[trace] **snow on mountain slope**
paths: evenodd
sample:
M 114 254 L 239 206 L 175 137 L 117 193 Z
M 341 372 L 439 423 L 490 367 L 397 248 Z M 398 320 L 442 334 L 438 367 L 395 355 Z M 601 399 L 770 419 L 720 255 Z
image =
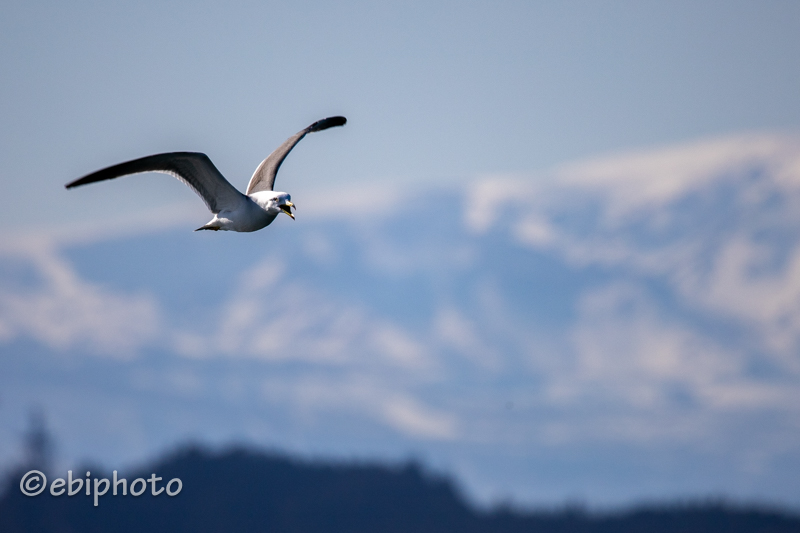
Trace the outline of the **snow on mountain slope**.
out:
M 313 453 L 396 457 L 413 451 L 460 476 L 479 498 L 507 495 L 530 501 L 553 501 L 577 495 L 597 504 L 710 492 L 799 503 L 795 485 L 800 455 L 800 139 L 754 134 L 573 164 L 541 177 L 483 177 L 462 188 L 348 190 L 302 202 L 296 223 L 287 220 L 253 235 L 192 234 L 189 227 L 77 241 L 39 235 L 5 242 L 0 249 L 0 385 L 15 407 L 0 406 L 2 449 L 12 450 L 27 405 L 40 404 L 50 413 L 66 459 L 86 456 L 105 461 L 129 461 L 188 437 L 220 442 L 241 439 Z M 331 210 L 325 199 L 334 197 L 348 212 Z

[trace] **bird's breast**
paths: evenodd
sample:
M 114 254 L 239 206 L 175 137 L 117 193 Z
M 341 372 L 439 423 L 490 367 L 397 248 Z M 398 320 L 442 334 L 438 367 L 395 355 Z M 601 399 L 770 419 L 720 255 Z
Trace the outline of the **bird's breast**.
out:
M 259 230 L 267 226 L 277 217 L 278 211 L 272 212 L 272 210 L 265 209 L 252 200 L 248 198 L 248 201 L 234 211 L 222 211 L 216 216 L 220 219 L 228 219 L 224 229 L 241 232 L 250 232 Z

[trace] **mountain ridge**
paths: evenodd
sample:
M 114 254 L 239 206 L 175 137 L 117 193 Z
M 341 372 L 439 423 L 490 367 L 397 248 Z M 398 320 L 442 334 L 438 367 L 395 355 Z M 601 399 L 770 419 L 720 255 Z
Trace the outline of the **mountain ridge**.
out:
M 183 448 L 146 467 L 124 474 L 129 481 L 138 477 L 147 479 L 152 472 L 166 480 L 181 478 L 183 488 L 175 497 L 151 496 L 149 488 L 142 497 L 106 495 L 99 497 L 97 508 L 92 505 L 92 496 L 50 496 L 24 497 L 19 490 L 16 476 L 9 476 L 0 501 L 0 530 L 7 532 L 47 533 L 59 531 L 167 531 L 184 530 L 200 532 L 235 531 L 301 533 L 334 532 L 417 532 L 514 533 L 521 532 L 560 533 L 569 531 L 580 533 L 675 533 L 689 530 L 698 533 L 786 533 L 800 530 L 800 516 L 774 509 L 726 503 L 722 501 L 640 506 L 611 512 L 591 512 L 574 505 L 551 511 L 526 511 L 505 505 L 481 511 L 466 503 L 450 479 L 432 474 L 414 461 L 392 466 L 378 464 L 314 461 L 239 447 L 213 453 L 196 445 Z M 110 476 L 93 469 L 95 477 Z

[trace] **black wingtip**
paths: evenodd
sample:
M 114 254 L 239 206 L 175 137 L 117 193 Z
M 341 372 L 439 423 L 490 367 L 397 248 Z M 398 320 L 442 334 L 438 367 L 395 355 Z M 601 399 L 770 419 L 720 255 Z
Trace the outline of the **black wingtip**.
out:
M 94 173 L 89 175 L 88 175 L 68 183 L 65 186 L 66 189 L 70 189 L 93 182 L 92 178 L 99 173 Z
M 344 116 L 335 116 L 333 117 L 329 117 L 318 121 L 309 126 L 308 131 L 311 132 L 321 131 L 333 127 L 342 126 L 346 124 L 347 120 Z

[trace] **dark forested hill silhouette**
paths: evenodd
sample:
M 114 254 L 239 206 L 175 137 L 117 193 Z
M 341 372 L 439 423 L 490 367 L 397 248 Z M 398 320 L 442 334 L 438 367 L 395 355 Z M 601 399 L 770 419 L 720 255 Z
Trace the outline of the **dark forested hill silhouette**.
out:
M 298 461 L 289 457 L 240 449 L 217 453 L 189 447 L 141 471 L 119 473 L 130 482 L 139 477 L 147 479 L 153 472 L 164 479 L 157 485 L 162 488 L 172 477 L 181 479 L 183 488 L 177 496 L 151 495 L 149 483 L 143 496 L 112 496 L 110 491 L 99 499 L 99 507 L 94 507 L 91 495 L 51 496 L 48 491 L 34 498 L 22 495 L 19 484 L 25 469 L 8 476 L 0 501 L 0 532 L 68 532 L 208 532 L 355 533 L 406 532 L 507 533 L 518 532 L 631 533 L 702 532 L 757 533 L 800 532 L 800 517 L 764 509 L 727 506 L 722 503 L 642 508 L 613 514 L 593 514 L 567 509 L 556 512 L 528 512 L 507 508 L 482 512 L 468 505 L 448 479 L 431 475 L 414 462 L 399 467 Z M 110 473 L 94 471 L 92 478 L 111 477 Z M 63 477 L 65 473 L 53 472 L 47 478 Z M 85 475 L 85 470 L 73 474 Z

